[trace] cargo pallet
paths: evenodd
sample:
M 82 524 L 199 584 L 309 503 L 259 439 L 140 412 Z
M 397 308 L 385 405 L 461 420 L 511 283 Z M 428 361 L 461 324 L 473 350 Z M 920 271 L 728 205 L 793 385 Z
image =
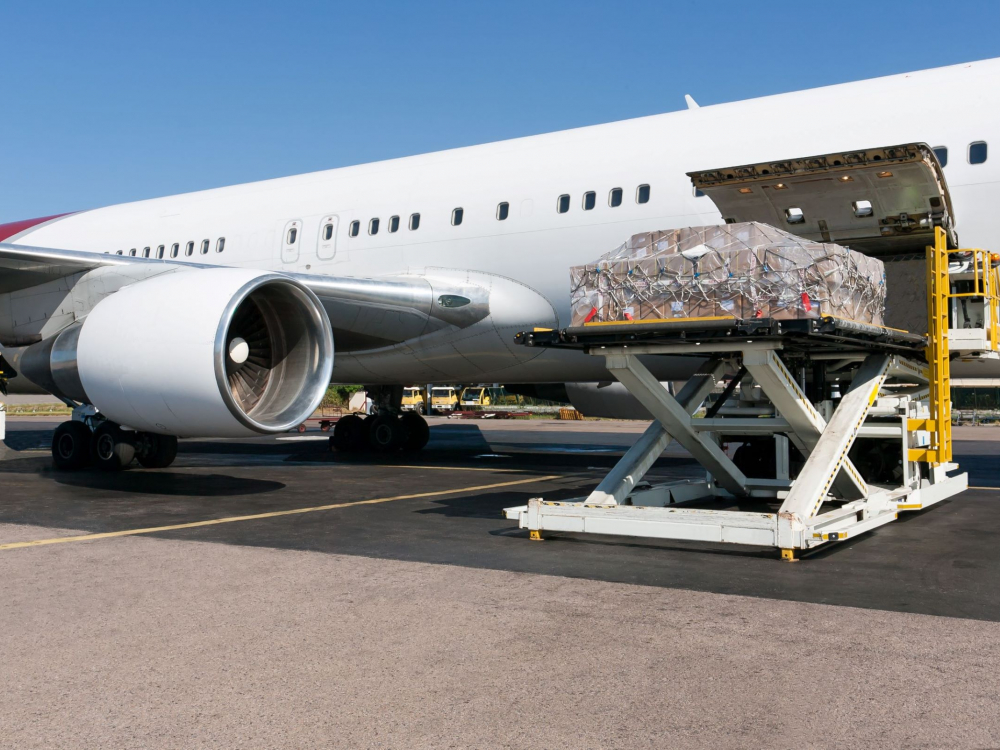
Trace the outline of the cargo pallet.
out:
M 987 252 L 949 249 L 946 232 L 937 227 L 934 247 L 927 247 L 928 336 L 834 318 L 802 320 L 685 319 L 587 324 L 559 331 L 539 330 L 518 334 L 522 345 L 576 349 L 604 358 L 607 368 L 656 419 L 589 496 L 566 501 L 531 498 L 527 505 L 504 509 L 504 514 L 537 539 L 551 531 L 729 543 L 777 548 L 785 561 L 825 544 L 853 538 L 897 519 L 900 512 L 923 510 L 967 489 L 967 477 L 952 460 L 949 372 L 949 352 L 949 303 L 961 294 L 951 291 L 948 257 L 956 253 L 971 254 L 975 286 L 963 296 L 979 298 L 990 312 L 975 348 L 977 355 L 997 356 L 997 273 Z M 678 441 L 707 471 L 703 480 L 648 484 L 643 478 L 672 439 Z M 705 360 L 702 368 L 673 396 L 639 358 L 684 355 Z M 739 461 L 724 451 L 725 441 L 757 446 Z M 728 385 L 702 416 L 694 416 L 728 374 Z M 861 470 L 849 454 L 857 439 L 868 441 L 871 448 L 858 456 Z M 834 386 L 847 387 L 838 400 Z

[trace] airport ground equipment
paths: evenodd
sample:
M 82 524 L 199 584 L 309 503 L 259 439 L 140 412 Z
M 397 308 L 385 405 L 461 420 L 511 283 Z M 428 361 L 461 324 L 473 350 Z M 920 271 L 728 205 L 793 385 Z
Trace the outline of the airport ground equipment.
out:
M 577 349 L 599 358 L 656 419 L 589 496 L 563 502 L 533 498 L 525 505 L 504 510 L 537 540 L 547 531 L 607 534 L 777 547 L 785 560 L 829 542 L 846 540 L 895 520 L 900 512 L 924 509 L 966 489 L 967 477 L 952 460 L 949 367 L 951 356 L 997 355 L 998 274 L 985 251 L 948 249 L 948 233 L 939 227 L 927 252 L 928 335 L 834 318 L 795 320 L 712 318 L 595 323 L 559 331 L 537 330 L 518 335 L 522 345 Z M 651 485 L 643 478 L 672 439 L 678 441 L 707 471 L 704 479 Z M 674 396 L 648 370 L 642 359 L 661 355 L 690 356 L 705 360 L 701 370 Z M 949 309 L 962 298 L 973 298 L 988 311 L 977 334 L 951 330 Z M 967 260 L 971 284 L 958 284 L 948 276 L 952 257 Z M 728 381 L 714 402 L 708 397 Z M 724 447 L 740 443 L 733 456 Z M 949 347 L 949 338 L 960 343 L 960 348 Z

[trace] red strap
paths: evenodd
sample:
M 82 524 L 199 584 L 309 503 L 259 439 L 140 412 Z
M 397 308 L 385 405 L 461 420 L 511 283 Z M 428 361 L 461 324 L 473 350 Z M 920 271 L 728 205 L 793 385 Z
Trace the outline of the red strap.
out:
M 598 311 L 597 306 L 591 308 L 591 310 L 584 319 L 584 323 L 588 323 L 592 321 L 593 318 L 597 315 Z
M 809 296 L 805 291 L 801 295 L 801 299 L 804 310 L 808 312 L 812 310 L 812 305 Z

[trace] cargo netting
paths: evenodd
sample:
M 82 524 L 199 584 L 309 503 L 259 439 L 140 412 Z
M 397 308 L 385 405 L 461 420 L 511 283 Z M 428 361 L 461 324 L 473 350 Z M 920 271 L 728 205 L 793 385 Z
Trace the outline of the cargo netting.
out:
M 571 268 L 572 326 L 593 322 L 693 318 L 753 318 L 798 319 L 832 316 L 883 326 L 886 290 L 883 262 L 834 243 L 813 242 L 766 224 L 751 222 L 716 226 L 694 227 L 638 234 L 594 263 Z

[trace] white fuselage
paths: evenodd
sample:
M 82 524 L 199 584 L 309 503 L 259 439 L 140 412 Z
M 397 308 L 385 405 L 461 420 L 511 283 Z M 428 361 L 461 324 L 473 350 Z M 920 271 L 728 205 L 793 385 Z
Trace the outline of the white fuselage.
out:
M 569 323 L 569 266 L 592 261 L 640 231 L 722 223 L 710 199 L 695 196 L 687 171 L 912 142 L 948 147 L 946 174 L 962 246 L 1000 247 L 1000 231 L 992 216 L 1000 200 L 1000 151 L 981 164 L 969 164 L 968 144 L 981 141 L 1000 149 L 1000 63 L 999 59 L 696 109 L 484 145 L 108 207 L 74 214 L 26 231 L 7 241 L 26 245 L 97 252 L 152 253 L 179 245 L 178 260 L 342 277 L 375 277 L 431 268 L 466 269 L 506 276 L 534 288 L 551 302 L 562 326 Z M 599 375 L 599 368 L 581 365 L 584 356 L 543 355 L 504 375 L 509 382 L 585 380 Z M 335 364 L 335 380 L 377 379 L 407 383 L 419 374 L 401 371 L 395 359 L 391 378 L 355 369 L 356 357 Z M 609 206 L 610 191 L 622 188 L 622 205 Z M 637 203 L 638 186 L 649 185 L 649 202 Z M 595 208 L 583 210 L 584 195 L 596 192 Z M 569 211 L 557 212 L 559 196 L 569 194 Z M 498 204 L 509 204 L 509 217 L 498 221 Z M 455 208 L 464 210 L 461 225 L 451 224 Z M 408 229 L 412 214 L 420 214 L 419 229 Z M 332 220 L 336 227 L 329 242 L 322 235 Z M 372 218 L 380 219 L 378 234 L 368 234 Z M 389 231 L 392 216 L 399 216 L 399 230 Z M 225 237 L 224 252 L 216 252 L 218 239 Z M 354 221 L 359 223 L 358 236 L 349 236 Z M 187 244 L 194 243 L 194 255 L 185 257 Z M 296 242 L 287 242 L 294 221 Z M 208 254 L 199 252 L 208 239 Z

